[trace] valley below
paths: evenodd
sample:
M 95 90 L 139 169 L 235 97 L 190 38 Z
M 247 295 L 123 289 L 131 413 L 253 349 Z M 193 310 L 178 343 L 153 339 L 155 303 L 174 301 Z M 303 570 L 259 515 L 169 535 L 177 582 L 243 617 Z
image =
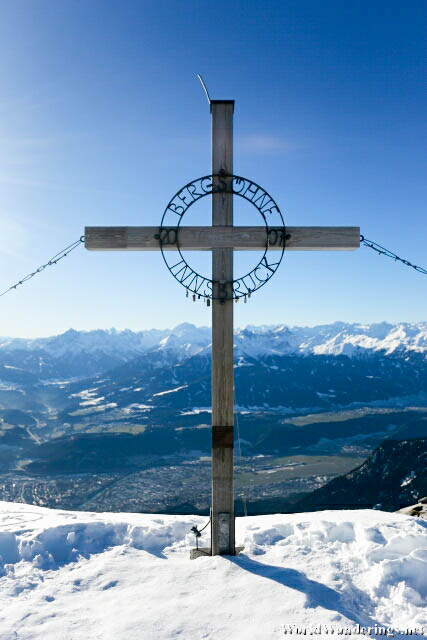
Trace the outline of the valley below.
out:
M 0 342 L 0 500 L 31 503 L 41 506 L 78 510 L 208 514 L 210 501 L 211 439 L 209 331 L 184 324 L 165 337 L 158 333 L 138 337 L 130 332 L 70 332 L 46 340 Z M 236 335 L 235 380 L 235 480 L 236 512 L 253 514 L 298 511 L 298 500 L 362 464 L 375 448 L 388 439 L 426 438 L 427 432 L 427 364 L 425 358 L 427 327 L 380 325 L 336 325 L 292 332 L 283 328 L 247 328 Z
M 173 427 L 148 426 L 143 430 L 137 428 L 133 434 L 131 425 L 119 425 L 117 430 L 77 433 L 41 440 L 36 437 L 37 429 L 2 423 L 2 440 L 19 440 L 16 444 L 1 444 L 0 499 L 49 507 L 96 511 L 209 514 L 211 462 L 209 413 L 201 411 L 198 415 L 202 424 Z M 423 434 L 427 420 L 427 406 L 401 408 L 363 407 L 357 409 L 290 416 L 265 412 L 247 412 L 238 415 L 240 440 L 235 436 L 235 479 L 236 513 L 295 512 L 295 503 L 305 495 L 359 466 L 382 441 L 402 433 Z M 174 419 L 180 425 L 179 415 Z

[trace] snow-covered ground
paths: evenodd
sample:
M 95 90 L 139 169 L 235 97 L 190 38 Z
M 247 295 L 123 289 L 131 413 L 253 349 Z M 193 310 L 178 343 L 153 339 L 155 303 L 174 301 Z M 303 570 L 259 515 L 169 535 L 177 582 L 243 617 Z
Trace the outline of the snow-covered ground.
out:
M 194 540 L 190 527 L 205 524 L 206 518 L 186 516 L 158 516 L 143 514 L 69 512 L 52 510 L 21 504 L 0 502 L 0 640 L 141 640 L 178 638 L 184 640 L 274 639 L 297 634 L 295 625 L 321 637 L 330 637 L 332 631 L 355 634 L 382 632 L 378 627 L 406 629 L 427 635 L 427 521 L 408 516 L 371 510 L 357 511 L 328 511 L 304 514 L 257 516 L 237 519 L 237 542 L 246 546 L 242 555 L 235 557 L 204 557 L 190 561 L 189 552 Z

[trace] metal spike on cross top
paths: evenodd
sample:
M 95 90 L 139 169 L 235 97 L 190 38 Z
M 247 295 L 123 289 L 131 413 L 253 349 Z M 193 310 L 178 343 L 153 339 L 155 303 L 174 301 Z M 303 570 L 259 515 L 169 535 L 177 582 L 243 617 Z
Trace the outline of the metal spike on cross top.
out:
M 354 250 L 360 246 L 360 227 L 286 227 L 278 205 L 268 193 L 254 181 L 233 174 L 233 124 L 234 100 L 211 100 L 201 79 L 209 102 L 212 122 L 212 173 L 192 181 L 179 190 L 169 202 L 158 227 L 85 227 L 85 247 L 89 250 L 115 250 L 160 251 L 171 273 L 191 294 L 194 299 L 204 297 L 212 307 L 212 491 L 211 514 L 211 555 L 236 555 L 235 535 L 233 459 L 234 427 L 233 313 L 233 301 L 248 297 L 270 280 L 280 264 L 284 251 L 329 250 Z M 233 226 L 233 196 L 239 196 L 254 205 L 262 220 L 261 226 Z M 182 224 L 187 210 L 202 198 L 210 195 L 212 204 L 212 226 L 186 226 Z M 261 250 L 262 256 L 250 272 L 235 279 L 233 274 L 233 250 Z M 181 251 L 212 251 L 212 270 L 211 277 L 199 273 L 188 264 Z

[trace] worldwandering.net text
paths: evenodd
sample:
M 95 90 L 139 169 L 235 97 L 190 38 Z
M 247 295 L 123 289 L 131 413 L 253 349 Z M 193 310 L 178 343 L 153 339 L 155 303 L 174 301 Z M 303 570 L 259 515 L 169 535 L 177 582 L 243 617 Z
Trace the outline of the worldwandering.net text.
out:
M 423 636 L 427 635 L 427 627 L 420 626 L 416 627 L 398 628 L 386 626 L 381 626 L 376 624 L 373 626 L 363 626 L 359 624 L 351 626 L 341 626 L 329 624 L 323 624 L 308 626 L 303 626 L 295 624 L 283 624 L 283 631 L 284 635 L 318 635 L 322 634 L 331 636 L 335 635 L 339 636 L 344 635 L 357 635 L 376 636 L 395 637 L 396 635 L 417 636 Z

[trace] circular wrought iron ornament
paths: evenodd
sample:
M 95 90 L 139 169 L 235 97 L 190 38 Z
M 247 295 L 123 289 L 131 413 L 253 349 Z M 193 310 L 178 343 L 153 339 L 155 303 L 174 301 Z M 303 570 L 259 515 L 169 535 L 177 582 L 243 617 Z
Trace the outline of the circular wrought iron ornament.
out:
M 187 289 L 187 293 L 192 292 L 194 298 L 221 299 L 219 300 L 246 298 L 269 281 L 281 263 L 286 243 L 286 229 L 282 213 L 273 198 L 261 187 L 251 180 L 240 176 L 223 174 L 203 176 L 187 184 L 176 193 L 167 205 L 162 217 L 158 237 L 164 262 L 175 279 Z M 254 268 L 243 276 L 236 278 L 231 282 L 219 282 L 216 288 L 212 279 L 199 273 L 191 267 L 183 256 L 179 242 L 180 230 L 186 212 L 196 202 L 202 198 L 215 193 L 230 193 L 241 197 L 253 204 L 262 218 L 265 228 L 265 246 L 262 256 Z M 172 245 L 178 252 L 178 258 L 175 251 L 164 252 L 166 248 L 170 249 Z M 275 246 L 274 255 L 269 251 Z M 216 296 L 213 291 L 219 291 Z

